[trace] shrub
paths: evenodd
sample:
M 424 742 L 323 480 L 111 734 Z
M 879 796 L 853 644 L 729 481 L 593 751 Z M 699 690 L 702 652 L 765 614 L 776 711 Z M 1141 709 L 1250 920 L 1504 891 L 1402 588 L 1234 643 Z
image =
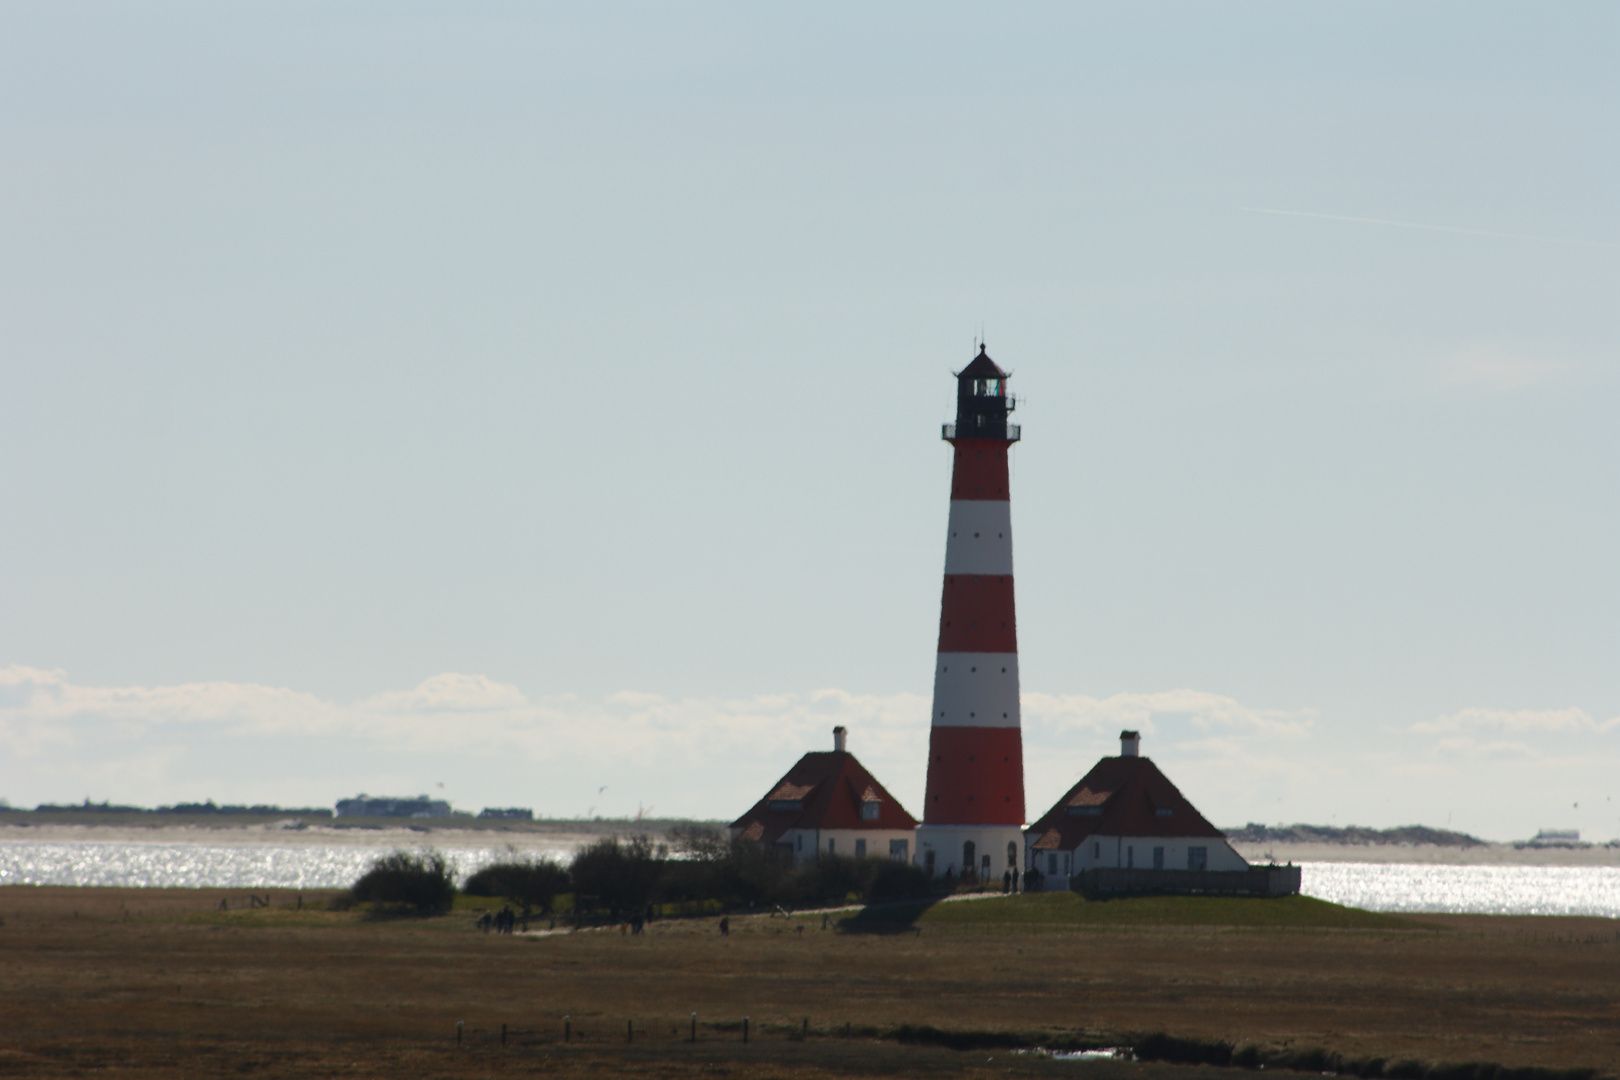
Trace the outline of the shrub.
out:
M 654 895 L 667 862 L 667 847 L 655 847 L 647 836 L 636 836 L 623 840 L 611 835 L 577 852 L 569 870 L 577 907 L 601 906 L 617 912 L 639 909 L 647 904 Z
M 462 890 L 469 895 L 503 898 L 527 911 L 537 909 L 544 913 L 550 912 L 555 897 L 570 890 L 569 874 L 561 865 L 550 859 L 501 861 L 484 867 L 472 875 Z
M 871 870 L 865 893 L 868 902 L 881 902 L 924 898 L 933 894 L 936 888 L 929 873 L 922 868 L 908 863 L 872 860 L 876 865 Z
M 409 905 L 422 915 L 448 912 L 453 904 L 455 892 L 453 869 L 441 853 L 431 851 L 417 853 L 397 851 L 377 859 L 370 868 L 351 888 L 352 897 L 359 902 Z

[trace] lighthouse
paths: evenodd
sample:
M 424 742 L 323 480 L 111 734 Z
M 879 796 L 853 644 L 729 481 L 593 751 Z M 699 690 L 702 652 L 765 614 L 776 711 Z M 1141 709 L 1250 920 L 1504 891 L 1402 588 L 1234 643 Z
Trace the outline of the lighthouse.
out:
M 940 628 L 934 682 L 924 820 L 917 833 L 918 862 L 935 875 L 997 880 L 1008 870 L 1017 878 L 1025 814 L 1009 492 L 1008 450 L 1020 437 L 1020 427 L 1007 422 L 1016 402 L 1008 391 L 1008 373 L 997 367 L 983 347 L 958 376 L 956 423 L 943 426 L 942 436 L 954 452 Z

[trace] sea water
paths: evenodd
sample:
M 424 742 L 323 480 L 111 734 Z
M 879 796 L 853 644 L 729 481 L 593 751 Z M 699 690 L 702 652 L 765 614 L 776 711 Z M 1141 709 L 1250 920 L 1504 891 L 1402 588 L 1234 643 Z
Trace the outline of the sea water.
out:
M 1376 911 L 1543 915 L 1580 915 L 1620 917 L 1620 866 L 1452 865 L 1349 862 L 1345 863 L 1303 863 L 1301 892 L 1332 902 Z
M 0 884 L 253 889 L 260 888 L 313 889 L 348 888 L 385 850 L 366 846 L 170 844 L 165 843 L 87 842 L 0 842 Z M 503 847 L 437 847 L 453 866 L 460 882 L 482 867 L 513 855 Z M 550 857 L 566 863 L 572 849 L 524 851 L 519 857 Z
M 0 841 L 0 885 L 25 884 L 78 886 L 319 889 L 346 888 L 360 876 L 383 851 L 374 847 L 269 844 L 217 846 L 193 843 L 71 842 Z M 1302 893 L 1333 902 L 1378 911 L 1504 914 L 1620 916 L 1620 866 L 1458 865 L 1347 862 L 1303 864 Z M 481 867 L 512 855 L 505 847 L 439 847 L 452 863 L 461 882 Z M 525 856 L 548 857 L 567 862 L 573 848 L 526 852 Z

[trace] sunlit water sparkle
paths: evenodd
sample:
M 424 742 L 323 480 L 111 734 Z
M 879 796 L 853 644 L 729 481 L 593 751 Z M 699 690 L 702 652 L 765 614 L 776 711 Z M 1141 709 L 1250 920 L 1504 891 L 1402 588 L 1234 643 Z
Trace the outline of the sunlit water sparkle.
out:
M 361 846 L 172 844 L 103 842 L 0 842 L 0 884 L 184 888 L 271 888 L 304 889 L 347 888 L 386 850 Z M 453 863 L 461 881 L 483 866 L 511 855 L 505 848 L 446 847 L 437 849 Z M 567 861 L 572 849 L 523 852 L 525 857 L 549 857 Z
M 70 885 L 74 886 L 311 889 L 348 888 L 384 850 L 375 847 L 303 845 L 209 845 L 192 843 L 70 842 L 0 841 L 0 885 Z M 1347 862 L 1303 864 L 1302 892 L 1340 904 L 1379 911 L 1620 917 L 1620 866 L 1464 865 Z M 438 849 L 452 861 L 461 881 L 483 866 L 511 855 L 505 847 L 446 846 Z M 523 853 L 567 862 L 572 847 Z
M 1376 911 L 1538 915 L 1580 915 L 1620 917 L 1620 866 L 1448 865 L 1398 863 L 1304 863 L 1301 892 L 1332 902 Z

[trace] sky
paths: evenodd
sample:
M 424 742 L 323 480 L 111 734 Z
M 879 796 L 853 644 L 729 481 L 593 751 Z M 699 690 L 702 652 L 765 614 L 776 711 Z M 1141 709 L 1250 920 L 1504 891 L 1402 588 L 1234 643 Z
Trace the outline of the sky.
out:
M 1555 826 L 1620 837 L 1620 424 L 1620 68 L 1620 10 L 1609 4 L 1436 4 L 584 5 L 464 3 L 0 4 L 0 796 L 22 807 L 46 801 L 330 803 L 355 793 L 442 794 L 464 809 L 518 804 L 546 814 L 737 816 L 835 724 L 902 803 L 920 811 L 950 470 L 951 377 L 985 340 L 1020 396 L 1013 499 L 1029 813 L 1036 817 L 1130 727 L 1212 821 L 1447 826 L 1505 840 Z

